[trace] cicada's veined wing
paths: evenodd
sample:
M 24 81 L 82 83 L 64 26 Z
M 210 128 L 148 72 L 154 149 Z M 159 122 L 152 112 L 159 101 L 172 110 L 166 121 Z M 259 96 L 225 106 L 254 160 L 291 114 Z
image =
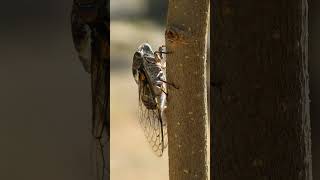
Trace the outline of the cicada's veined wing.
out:
M 150 84 L 146 81 L 140 81 L 139 86 L 139 122 L 143 130 L 148 142 L 151 146 L 152 150 L 154 151 L 157 156 L 162 156 L 164 150 L 167 146 L 167 124 L 163 115 L 163 110 L 165 109 L 160 108 L 159 104 L 154 96 L 151 92 Z

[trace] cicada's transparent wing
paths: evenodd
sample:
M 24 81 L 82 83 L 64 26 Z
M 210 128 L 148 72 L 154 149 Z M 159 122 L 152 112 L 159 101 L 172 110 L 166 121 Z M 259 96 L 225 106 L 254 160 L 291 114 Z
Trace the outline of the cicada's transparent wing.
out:
M 167 125 L 163 115 L 163 109 L 159 108 L 159 105 L 157 105 L 157 108 L 152 109 L 148 109 L 145 105 L 142 100 L 143 96 L 152 96 L 152 94 L 150 94 L 150 87 L 148 83 L 144 82 L 141 81 L 139 85 L 139 122 L 143 130 L 148 142 L 153 150 L 157 156 L 162 156 L 164 150 L 167 146 Z

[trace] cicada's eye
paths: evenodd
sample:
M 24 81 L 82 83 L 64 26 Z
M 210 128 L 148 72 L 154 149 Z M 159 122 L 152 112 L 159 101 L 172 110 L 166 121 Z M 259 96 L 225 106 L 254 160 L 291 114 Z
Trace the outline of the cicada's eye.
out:
M 135 51 L 134 58 L 140 59 L 138 58 L 142 58 L 142 53 L 138 51 L 136 53 Z

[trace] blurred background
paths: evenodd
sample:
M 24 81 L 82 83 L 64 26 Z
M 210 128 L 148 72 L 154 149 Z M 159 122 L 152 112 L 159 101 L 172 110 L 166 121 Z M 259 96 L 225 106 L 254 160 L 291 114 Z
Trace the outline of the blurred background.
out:
M 111 91 L 111 122 L 110 127 L 111 129 L 110 160 L 111 180 L 118 180 L 136 179 L 147 180 L 164 180 L 168 179 L 168 159 L 166 150 L 163 157 L 157 157 L 151 150 L 138 121 L 138 87 L 133 78 L 132 73 L 132 58 L 134 53 L 140 44 L 147 42 L 155 49 L 164 44 L 164 36 L 166 16 L 166 1 L 160 0 L 111 0 L 110 6 L 111 27 L 110 25 L 111 37 L 111 79 L 110 83 Z
M 59 0 L 51 1 L 35 0 L 29 1 L 22 0 L 18 1 L 2 1 L 0 8 L 0 110 L 0 180 L 86 180 L 91 179 L 92 170 L 90 153 L 92 145 L 90 132 L 91 114 L 90 78 L 84 71 L 78 59 L 72 44 L 70 25 L 70 15 L 72 0 Z M 137 119 L 137 88 L 131 73 L 131 65 L 133 53 L 142 42 L 148 42 L 155 48 L 164 43 L 164 32 L 166 1 L 158 0 L 111 0 L 111 180 L 121 179 L 164 180 L 168 178 L 168 161 L 167 156 L 159 158 L 153 154 L 146 141 Z M 319 19 L 320 2 L 309 0 L 309 11 L 309 40 L 311 103 L 313 166 L 314 180 L 320 179 L 320 86 L 320 23 Z
M 90 156 L 91 146 L 90 122 L 91 112 L 90 77 L 83 69 L 73 47 L 70 25 L 70 14 L 73 0 L 60 0 L 50 1 L 36 0 L 28 1 L 22 0 L 20 1 L 1 1 L 0 12 L 0 103 L 0 180 L 90 180 L 93 172 Z

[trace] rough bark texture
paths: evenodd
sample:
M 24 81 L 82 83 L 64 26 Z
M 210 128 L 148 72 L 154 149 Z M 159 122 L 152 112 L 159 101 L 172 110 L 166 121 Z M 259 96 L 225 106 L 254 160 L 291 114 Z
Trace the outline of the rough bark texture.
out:
M 244 179 L 277 180 L 312 180 L 309 105 L 309 97 L 307 55 L 307 36 L 308 32 L 307 11 L 307 0 L 279 0 L 261 1 L 247 0 L 243 1 L 233 0 L 224 1 L 218 0 L 213 2 L 212 36 L 213 40 L 212 49 L 211 79 L 212 127 L 212 158 L 211 173 L 214 180 L 240 180 Z
M 186 0 L 174 1 L 169 1 L 166 37 L 166 41 L 167 51 L 173 52 L 167 56 L 167 79 L 170 83 L 174 83 L 179 89 L 169 86 L 168 89 L 168 107 L 166 115 L 168 121 L 169 153 L 169 172 L 170 180 L 184 180 L 199 179 L 203 180 L 208 178 L 207 137 L 208 132 L 207 111 L 206 68 L 205 70 L 207 39 L 206 41 L 209 9 L 209 0 L 190 1 Z

